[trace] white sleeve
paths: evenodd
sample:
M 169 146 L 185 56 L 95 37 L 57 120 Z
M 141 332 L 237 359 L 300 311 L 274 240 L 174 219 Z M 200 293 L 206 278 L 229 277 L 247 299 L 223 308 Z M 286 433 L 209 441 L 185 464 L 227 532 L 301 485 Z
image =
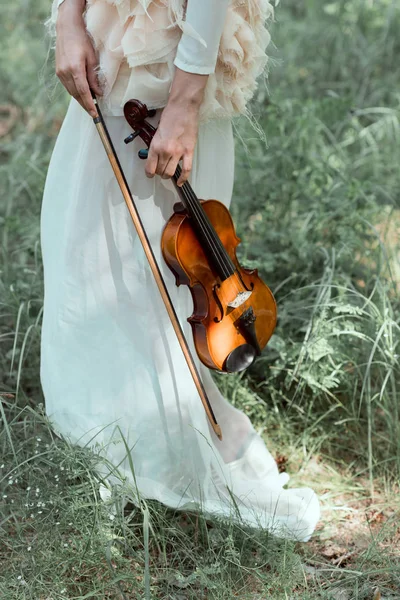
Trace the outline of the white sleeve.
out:
M 175 66 L 185 71 L 200 74 L 209 74 L 214 72 L 217 59 L 220 41 L 224 26 L 228 5 L 230 0 L 188 0 L 187 6 L 185 23 L 186 27 L 183 32 L 177 48 L 177 53 L 174 62 Z M 191 31 L 195 31 L 195 35 L 192 35 Z M 201 37 L 204 43 L 197 38 Z

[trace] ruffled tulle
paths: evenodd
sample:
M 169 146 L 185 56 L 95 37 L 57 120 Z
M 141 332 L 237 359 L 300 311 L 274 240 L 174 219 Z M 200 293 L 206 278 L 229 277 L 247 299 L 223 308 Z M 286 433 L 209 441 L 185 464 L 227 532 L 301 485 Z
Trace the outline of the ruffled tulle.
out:
M 116 116 L 122 115 L 123 104 L 131 98 L 139 98 L 151 108 L 160 108 L 166 105 L 175 69 L 174 62 L 180 38 L 183 32 L 194 37 L 200 37 L 185 21 L 186 0 L 87 0 L 85 19 L 87 29 L 99 54 L 99 73 L 104 90 L 104 103 L 107 113 Z M 255 91 L 258 77 L 267 71 L 268 57 L 265 51 L 271 39 L 266 24 L 273 16 L 273 8 L 269 0 L 232 0 L 228 8 L 214 73 L 210 74 L 199 118 L 204 121 L 210 118 L 230 118 L 248 111 L 247 106 Z M 59 0 L 54 0 L 52 14 L 47 23 L 49 29 L 53 34 Z

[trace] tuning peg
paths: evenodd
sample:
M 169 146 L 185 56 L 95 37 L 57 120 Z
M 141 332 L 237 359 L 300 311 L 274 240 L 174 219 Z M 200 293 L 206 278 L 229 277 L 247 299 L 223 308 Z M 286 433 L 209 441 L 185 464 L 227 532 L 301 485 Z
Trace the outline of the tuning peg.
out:
M 140 135 L 140 131 L 138 131 L 130 134 L 129 136 L 124 139 L 125 144 L 127 144 L 133 141 L 136 137 Z
M 148 155 L 148 149 L 141 149 L 140 151 L 139 149 L 138 155 L 140 159 L 147 159 Z

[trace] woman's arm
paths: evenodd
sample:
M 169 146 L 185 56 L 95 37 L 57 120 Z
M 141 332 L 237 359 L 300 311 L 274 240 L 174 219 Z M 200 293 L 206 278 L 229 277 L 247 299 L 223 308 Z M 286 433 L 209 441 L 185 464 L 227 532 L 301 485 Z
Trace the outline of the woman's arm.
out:
M 183 33 L 177 49 L 175 61 L 176 70 L 170 92 L 168 103 L 163 111 L 157 132 L 152 142 L 146 164 L 146 174 L 152 178 L 156 173 L 166 179 L 172 177 L 175 172 L 178 163 L 182 158 L 182 174 L 178 182 L 180 186 L 188 179 L 192 166 L 193 152 L 197 141 L 199 112 L 209 74 L 214 72 L 222 32 L 229 0 L 188 0 L 186 15 L 187 32 Z M 90 87 L 100 96 L 102 92 L 94 69 L 97 65 L 96 53 L 86 30 L 83 16 L 86 0 L 59 0 L 57 23 L 56 58 L 56 73 L 67 90 L 93 118 L 97 114 L 90 92 Z M 204 40 L 205 44 L 190 35 L 191 28 Z
M 97 65 L 96 54 L 91 41 L 86 31 L 83 14 L 87 0 L 60 0 L 56 25 L 57 36 L 56 41 L 56 74 L 66 89 L 92 117 L 96 117 L 97 113 L 90 91 L 90 86 L 97 95 L 103 94 L 94 70 Z
M 157 174 L 166 180 L 174 175 L 178 163 L 182 158 L 182 173 L 177 185 L 182 185 L 187 180 L 192 168 L 193 155 L 198 133 L 198 127 L 199 111 L 208 77 L 208 75 L 200 75 L 186 72 L 177 68 L 174 77 L 167 105 L 164 109 L 155 135 L 151 143 L 148 157 L 145 168 L 146 174 L 149 178 Z
M 209 74 L 214 72 L 228 5 L 228 0 L 188 0 L 186 15 L 186 23 L 199 34 L 205 42 L 206 46 L 189 34 L 184 32 L 179 43 L 175 60 L 176 69 L 167 105 L 163 111 L 157 131 L 151 144 L 146 165 L 146 175 L 152 178 L 156 173 L 166 180 L 174 175 L 178 163 L 182 158 L 182 173 L 177 184 L 181 186 L 187 180 L 191 171 L 194 149 L 197 141 L 199 112 Z

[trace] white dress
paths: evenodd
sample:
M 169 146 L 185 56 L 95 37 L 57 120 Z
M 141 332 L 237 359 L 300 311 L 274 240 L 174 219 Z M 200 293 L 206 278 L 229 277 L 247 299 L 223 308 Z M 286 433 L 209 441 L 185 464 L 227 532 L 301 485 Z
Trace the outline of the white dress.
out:
M 162 229 L 172 213 L 177 193 L 171 181 L 159 177 L 147 178 L 137 152 L 144 145 L 139 138 L 127 146 L 122 140 L 132 131 L 123 117 L 106 115 L 106 122 L 176 310 L 201 374 L 205 388 L 223 433 L 223 441 L 218 440 L 210 426 L 152 275 L 125 203 L 92 119 L 73 98 L 57 139 L 48 170 L 41 213 L 41 242 L 44 271 L 44 309 L 41 343 L 41 379 L 47 414 L 56 433 L 76 444 L 89 446 L 108 460 L 110 474 L 105 462 L 98 470 L 110 486 L 125 482 L 133 502 L 138 504 L 138 497 L 156 499 L 173 508 L 202 510 L 208 515 L 239 519 L 252 526 L 267 528 L 279 536 L 307 541 L 320 517 L 318 497 L 310 488 L 283 489 L 290 476 L 279 472 L 275 461 L 246 415 L 231 405 L 219 392 L 208 370 L 200 363 L 194 350 L 191 328 L 187 320 L 193 309 L 190 292 L 186 286 L 176 287 L 173 275 L 162 259 L 160 244 Z M 200 125 L 191 178 L 192 185 L 199 198 L 217 198 L 229 207 L 234 178 L 234 143 L 230 119 L 215 119 Z M 150 121 L 157 125 L 161 112 L 160 108 Z M 135 470 L 132 474 L 126 444 Z M 240 512 L 240 518 L 233 504 L 232 495 Z

